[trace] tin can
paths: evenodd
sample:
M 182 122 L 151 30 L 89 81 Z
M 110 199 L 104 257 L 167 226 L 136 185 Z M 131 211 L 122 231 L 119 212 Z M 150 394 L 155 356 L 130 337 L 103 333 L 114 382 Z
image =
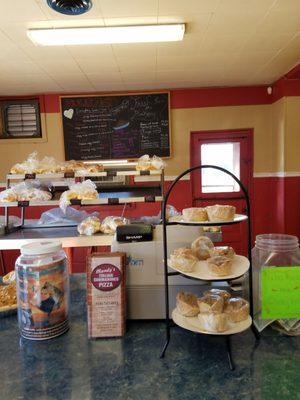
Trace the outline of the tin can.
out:
M 42 242 L 32 243 L 25 245 L 21 248 L 21 254 L 16 263 L 17 292 L 18 308 L 18 320 L 21 336 L 27 339 L 38 340 L 44 340 L 58 336 L 66 332 L 69 328 L 68 319 L 69 297 L 69 279 L 66 254 L 63 250 L 60 242 L 52 241 L 40 241 Z

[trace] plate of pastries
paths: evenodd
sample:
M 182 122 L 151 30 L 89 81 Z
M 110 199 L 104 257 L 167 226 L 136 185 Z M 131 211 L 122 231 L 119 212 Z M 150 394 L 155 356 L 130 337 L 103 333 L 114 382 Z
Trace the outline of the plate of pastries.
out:
M 2 281 L 0 284 L 0 317 L 6 316 L 10 314 L 15 313 L 17 309 L 17 299 L 16 286 L 15 271 L 11 271 L 11 272 L 2 277 Z
M 219 204 L 205 207 L 196 207 L 186 208 L 182 210 L 182 215 L 178 216 L 169 219 L 169 222 L 175 222 L 189 225 L 198 224 L 210 224 L 208 223 L 214 224 L 218 223 L 223 224 L 228 224 L 234 222 L 239 222 L 247 219 L 247 216 L 239 214 L 236 214 L 236 207 L 229 205 L 217 205 Z
M 252 320 L 250 314 L 250 307 L 248 301 L 240 297 L 232 297 L 230 293 L 225 290 L 217 289 L 212 289 L 206 291 L 199 297 L 194 294 L 185 292 L 178 292 L 176 299 L 176 307 L 173 311 L 172 316 L 174 322 L 178 325 L 186 329 L 196 332 L 210 334 L 224 335 L 238 333 L 247 329 L 251 326 Z
M 241 276 L 246 273 L 250 265 L 249 261 L 245 256 L 236 255 L 234 249 L 229 246 L 221 246 L 215 247 L 212 241 L 207 236 L 200 236 L 191 243 L 191 247 L 183 247 L 175 249 L 170 255 L 168 262 L 168 266 L 177 271 L 193 278 L 205 280 L 210 280 L 233 279 Z

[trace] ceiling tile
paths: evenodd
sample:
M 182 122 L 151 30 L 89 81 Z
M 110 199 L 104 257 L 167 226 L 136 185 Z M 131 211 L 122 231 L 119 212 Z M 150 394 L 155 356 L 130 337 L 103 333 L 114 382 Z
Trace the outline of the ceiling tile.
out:
M 199 50 L 210 51 L 224 51 L 224 49 L 230 49 L 231 52 L 236 52 L 240 50 L 249 38 L 249 34 L 244 34 L 242 33 L 238 35 L 217 34 L 205 35 Z
M 214 12 L 218 4 L 219 0 L 189 0 L 188 2 L 183 0 L 159 0 L 159 15 L 169 15 L 175 13 L 179 13 L 184 14 L 189 10 L 195 13 L 199 13 Z
M 101 58 L 93 60 L 81 59 L 76 60 L 80 68 L 84 73 L 89 74 L 97 74 L 109 72 L 119 72 L 119 68 L 114 58 L 112 57 L 110 58 L 105 58 L 101 59 Z
M 94 86 L 96 91 L 105 93 L 105 92 L 109 93 L 110 92 L 121 92 L 126 90 L 125 85 L 121 82 L 116 83 L 112 82 L 105 82 L 101 81 L 103 82 L 96 83 L 92 85 Z
M 129 57 L 117 57 L 116 60 L 120 71 L 128 72 L 145 71 L 154 70 L 156 65 L 156 58 L 154 57 L 150 57 L 146 56 L 141 58 Z
M 156 79 L 156 76 L 155 71 L 145 71 L 141 72 L 121 72 L 121 74 L 123 82 L 127 84 L 132 83 L 150 83 L 150 82 L 154 83 Z
M 104 22 L 105 26 L 111 26 L 142 25 L 147 25 L 156 24 L 157 22 L 157 18 L 156 14 L 151 16 L 152 15 L 148 16 L 142 14 L 139 16 L 115 17 L 111 18 L 104 18 Z
M 66 46 L 66 48 L 71 55 L 76 59 L 80 60 L 93 61 L 97 62 L 102 59 L 104 63 L 107 60 L 111 60 L 114 56 L 111 45 L 80 45 L 76 46 Z
M 156 54 L 157 44 L 153 43 L 139 43 L 137 44 L 122 44 L 112 45 L 113 52 L 116 57 L 121 57 L 119 58 L 128 57 L 137 57 L 135 58 L 144 57 L 156 57 Z
M 39 60 L 38 63 L 41 68 L 45 71 L 50 74 L 55 75 L 65 74 L 66 72 L 71 73 L 80 73 L 81 71 L 77 64 L 74 60 L 70 58 L 71 59 L 65 60 L 56 59 L 52 60 Z
M 274 31 L 273 35 L 263 34 L 257 33 L 250 37 L 248 41 L 245 43 L 245 47 L 248 51 L 252 52 L 257 51 L 264 51 L 273 50 L 278 51 L 286 46 L 290 41 L 293 36 L 291 33 L 281 33 Z
M 295 12 L 293 8 L 288 10 L 271 10 L 269 14 L 265 18 L 257 28 L 257 33 L 265 33 L 271 35 L 276 31 L 278 33 L 295 33 L 300 32 L 300 12 Z
M 254 9 L 251 11 L 226 11 L 217 13 L 213 16 L 208 28 L 207 35 L 216 34 L 223 34 L 226 32 L 227 35 L 237 35 L 241 33 L 248 33 L 255 32 L 257 26 L 264 18 L 265 14 L 259 12 Z
M 99 0 L 100 6 L 101 11 L 104 18 L 117 17 L 123 17 L 130 16 L 128 17 L 141 16 L 150 16 L 157 15 L 158 7 L 158 0 L 128 0 L 124 1 L 108 0 Z
M 274 0 L 250 0 L 252 1 L 246 0 L 220 0 L 219 4 L 217 8 L 217 12 L 235 12 L 239 11 L 246 12 L 250 11 L 255 10 L 262 12 L 267 12 L 274 3 Z
M 35 0 L 0 0 L 0 7 L 1 11 L 0 16 L 0 22 L 8 22 L 23 21 L 46 20 L 46 15 L 42 11 L 38 4 L 37 4 Z
M 87 77 L 90 82 L 94 85 L 99 85 L 102 83 L 110 83 L 114 84 L 118 83 L 122 83 L 122 78 L 120 72 L 115 72 L 111 71 L 111 72 L 108 71 L 104 73 L 92 74 L 86 74 Z

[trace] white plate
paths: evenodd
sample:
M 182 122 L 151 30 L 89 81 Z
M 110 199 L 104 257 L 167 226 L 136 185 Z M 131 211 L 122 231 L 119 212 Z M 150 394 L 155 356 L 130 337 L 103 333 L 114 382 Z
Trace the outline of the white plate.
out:
M 236 255 L 233 260 L 231 271 L 230 275 L 218 276 L 212 274 L 206 261 L 197 261 L 194 272 L 184 272 L 177 268 L 172 266 L 172 262 L 168 259 L 168 266 L 173 269 L 185 275 L 196 279 L 213 281 L 216 280 L 227 280 L 237 278 L 245 274 L 248 270 L 250 266 L 249 260 L 245 256 Z
M 241 222 L 248 219 L 247 215 L 237 214 L 236 213 L 233 221 L 205 221 L 201 222 L 187 221 L 183 220 L 182 217 L 178 216 L 172 217 L 169 220 L 169 222 L 185 225 L 208 226 L 212 225 L 215 226 L 231 224 Z
M 243 321 L 235 323 L 230 323 L 230 328 L 223 332 L 210 332 L 205 330 L 200 320 L 196 317 L 185 317 L 178 313 L 175 308 L 172 313 L 172 318 L 175 323 L 179 326 L 185 329 L 198 333 L 214 335 L 229 335 L 239 333 L 244 331 L 248 329 L 252 323 L 252 319 L 250 315 L 247 319 Z

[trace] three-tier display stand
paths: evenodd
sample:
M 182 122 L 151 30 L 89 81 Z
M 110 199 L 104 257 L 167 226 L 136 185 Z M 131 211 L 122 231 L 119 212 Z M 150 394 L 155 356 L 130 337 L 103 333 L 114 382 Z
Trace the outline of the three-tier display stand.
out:
M 172 328 L 169 312 L 169 277 L 180 275 L 190 279 L 205 281 L 209 284 L 213 282 L 223 281 L 228 282 L 243 276 L 249 271 L 249 287 L 250 315 L 247 320 L 234 324 L 227 331 L 220 333 L 215 333 L 209 332 L 202 328 L 199 323 L 196 323 L 198 317 L 185 317 L 180 315 L 175 309 L 172 313 L 173 322 L 178 326 L 191 331 L 203 334 L 218 335 L 225 336 L 230 370 L 234 370 L 235 366 L 232 358 L 231 345 L 231 335 L 239 333 L 247 329 L 251 326 L 254 334 L 258 337 L 254 326 L 252 322 L 253 312 L 252 283 L 251 241 L 251 232 L 250 203 L 248 194 L 246 189 L 238 178 L 226 169 L 212 165 L 200 165 L 191 168 L 185 171 L 174 180 L 166 194 L 162 207 L 163 229 L 164 272 L 165 290 L 165 299 L 166 315 L 165 319 L 166 325 L 166 340 L 161 354 L 161 358 L 164 356 L 170 340 L 171 326 Z M 206 261 L 198 262 L 196 270 L 192 273 L 181 272 L 180 270 L 171 266 L 168 258 L 167 227 L 170 225 L 214 226 L 230 225 L 237 224 L 245 220 L 247 224 L 247 232 L 246 236 L 247 240 L 248 258 L 241 256 L 236 256 L 232 268 L 232 273 L 228 276 L 222 278 L 211 275 L 206 267 Z M 198 170 L 207 169 L 209 168 L 218 170 L 232 177 L 239 186 L 244 197 L 242 197 L 246 204 L 246 215 L 236 214 L 234 220 L 229 222 L 187 222 L 183 220 L 178 220 L 171 222 L 166 219 L 166 209 L 169 197 L 179 180 L 186 175 Z

